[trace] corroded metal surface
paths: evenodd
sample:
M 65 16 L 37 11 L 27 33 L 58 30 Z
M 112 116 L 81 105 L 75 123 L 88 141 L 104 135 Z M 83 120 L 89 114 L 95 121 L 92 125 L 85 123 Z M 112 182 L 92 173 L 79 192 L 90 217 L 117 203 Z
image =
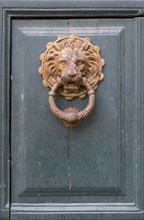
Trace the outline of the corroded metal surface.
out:
M 97 89 L 99 81 L 103 80 L 104 76 L 102 72 L 102 68 L 104 64 L 104 60 L 100 56 L 100 47 L 92 45 L 90 38 L 81 38 L 74 34 L 69 36 L 59 36 L 55 42 L 51 42 L 47 44 L 47 48 L 45 52 L 41 54 L 40 59 L 42 62 L 39 72 L 43 77 L 43 84 L 46 88 L 50 88 L 51 90 L 49 93 L 49 102 L 50 108 L 54 115 L 55 115 L 63 121 L 67 127 L 74 127 L 84 118 L 88 116 L 91 112 L 94 106 L 95 100 L 95 90 Z M 89 97 L 89 102 L 84 110 L 80 111 L 74 108 L 69 108 L 62 111 L 56 106 L 54 98 L 55 95 L 59 95 L 63 96 L 68 100 L 72 100 L 77 97 L 84 98 L 88 95 Z

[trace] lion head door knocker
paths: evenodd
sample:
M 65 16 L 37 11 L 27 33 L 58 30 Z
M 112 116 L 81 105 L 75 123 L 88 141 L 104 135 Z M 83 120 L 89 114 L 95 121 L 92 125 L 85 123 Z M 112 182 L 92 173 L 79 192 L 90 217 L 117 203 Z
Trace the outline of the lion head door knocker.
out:
M 43 84 L 46 88 L 50 88 L 49 97 L 49 105 L 52 112 L 55 116 L 62 120 L 67 127 L 75 127 L 81 120 L 85 118 L 90 114 L 94 107 L 95 99 L 95 90 L 97 89 L 99 81 L 103 80 L 104 76 L 102 72 L 102 68 L 104 65 L 104 60 L 100 56 L 100 47 L 92 45 L 90 38 L 81 38 L 73 33 L 72 35 L 68 36 L 59 36 L 57 40 L 53 42 L 48 43 L 46 47 L 46 51 L 40 55 L 40 59 L 42 62 L 39 72 L 43 77 Z M 87 106 L 83 110 L 79 111 L 78 109 L 71 107 L 68 108 L 63 111 L 58 108 L 55 102 L 55 96 L 59 95 L 64 96 L 68 100 L 72 100 L 75 98 L 79 98 L 84 99 L 88 94 L 89 100 Z

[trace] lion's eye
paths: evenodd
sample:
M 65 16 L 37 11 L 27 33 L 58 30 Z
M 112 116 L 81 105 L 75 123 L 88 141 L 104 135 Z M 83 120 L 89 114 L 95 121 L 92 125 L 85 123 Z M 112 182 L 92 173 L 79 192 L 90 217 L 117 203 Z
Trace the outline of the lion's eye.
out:
M 62 65 L 66 65 L 66 61 L 60 61 L 61 66 Z
M 84 61 L 80 60 L 78 60 L 76 64 L 77 66 L 85 64 L 84 63 Z

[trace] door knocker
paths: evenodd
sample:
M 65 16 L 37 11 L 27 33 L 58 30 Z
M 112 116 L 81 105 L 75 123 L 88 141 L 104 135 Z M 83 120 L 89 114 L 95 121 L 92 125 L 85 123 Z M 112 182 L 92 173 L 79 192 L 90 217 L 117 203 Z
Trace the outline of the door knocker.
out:
M 102 72 L 102 68 L 104 65 L 104 60 L 100 56 L 100 48 L 92 44 L 90 38 L 80 38 L 77 34 L 73 34 L 69 36 L 59 36 L 57 40 L 53 42 L 48 43 L 46 47 L 46 51 L 40 55 L 40 59 L 42 62 L 39 72 L 43 77 L 43 84 L 46 88 L 50 88 L 49 97 L 49 105 L 52 112 L 55 116 L 62 120 L 67 127 L 74 127 L 79 124 L 80 121 L 85 118 L 90 114 L 94 107 L 95 101 L 95 92 L 98 87 L 99 81 L 103 80 L 104 76 Z M 89 100 L 87 106 L 83 110 L 79 111 L 78 109 L 71 107 L 68 108 L 63 111 L 58 108 L 55 102 L 55 96 L 59 96 L 59 95 L 63 96 L 69 101 L 75 98 L 79 98 L 84 99 L 88 94 Z

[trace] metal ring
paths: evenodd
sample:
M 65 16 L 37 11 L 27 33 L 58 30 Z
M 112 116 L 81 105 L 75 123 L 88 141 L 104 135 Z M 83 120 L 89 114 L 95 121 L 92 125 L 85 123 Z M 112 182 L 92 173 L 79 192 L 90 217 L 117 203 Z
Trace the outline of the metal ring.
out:
M 68 108 L 63 111 L 58 108 L 55 102 L 55 97 L 57 89 L 62 85 L 61 79 L 59 77 L 57 81 L 54 85 L 49 93 L 49 105 L 52 112 L 56 117 L 63 121 L 64 124 L 68 127 L 74 127 L 79 124 L 81 120 L 85 118 L 90 114 L 94 107 L 95 101 L 95 93 L 93 89 L 92 89 L 90 85 L 87 81 L 86 78 L 83 78 L 82 81 L 83 85 L 86 87 L 88 96 L 89 96 L 89 100 L 87 105 L 83 110 L 79 111 L 78 109 L 71 107 Z

